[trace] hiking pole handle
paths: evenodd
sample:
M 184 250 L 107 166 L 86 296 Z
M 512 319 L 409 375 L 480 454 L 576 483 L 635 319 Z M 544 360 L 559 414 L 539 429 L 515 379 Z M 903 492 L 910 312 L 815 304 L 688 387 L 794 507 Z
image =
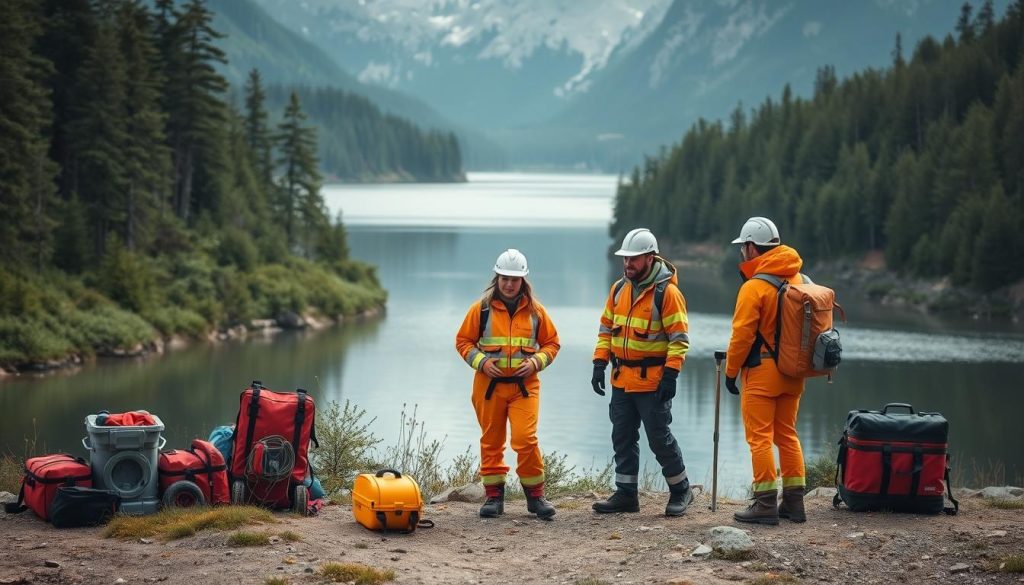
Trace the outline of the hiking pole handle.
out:
M 717 350 L 715 351 L 714 352 L 714 357 L 716 361 L 721 361 L 725 359 L 726 357 L 726 351 L 724 350 Z

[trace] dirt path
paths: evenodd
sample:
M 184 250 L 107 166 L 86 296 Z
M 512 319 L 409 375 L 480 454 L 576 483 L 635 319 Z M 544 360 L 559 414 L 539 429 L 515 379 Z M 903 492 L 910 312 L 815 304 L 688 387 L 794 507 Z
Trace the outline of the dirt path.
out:
M 524 501 L 509 501 L 503 518 L 483 520 L 476 516 L 477 504 L 451 503 L 429 506 L 426 514 L 437 526 L 411 535 L 378 535 L 353 523 L 350 506 L 330 506 L 314 519 L 278 514 L 280 523 L 251 529 L 275 534 L 289 529 L 303 536 L 299 543 L 279 542 L 260 547 L 228 547 L 226 532 L 203 532 L 191 538 L 167 542 L 116 541 L 100 537 L 100 529 L 57 530 L 27 514 L 0 516 L 3 552 L 0 556 L 0 583 L 140 583 L 263 583 L 269 577 L 282 577 L 295 584 L 322 582 L 314 572 L 324 561 L 357 562 L 381 569 L 395 569 L 397 583 L 575 583 L 591 577 L 590 583 L 695 583 L 752 582 L 766 574 L 785 575 L 803 583 L 1024 583 L 1024 574 L 997 572 L 1000 559 L 1024 552 L 1024 511 L 994 509 L 979 500 L 964 501 L 957 517 L 851 513 L 833 509 L 826 498 L 808 499 L 809 522 L 800 526 L 786 521 L 778 527 L 750 527 L 749 532 L 757 546 L 753 559 L 740 562 L 690 557 L 691 550 L 707 539 L 708 528 L 731 524 L 731 514 L 743 504 L 725 501 L 716 513 L 709 512 L 707 496 L 699 497 L 685 518 L 668 519 L 662 516 L 665 495 L 644 496 L 640 514 L 601 516 L 591 513 L 589 497 L 556 499 L 557 520 L 545 523 L 526 514 Z

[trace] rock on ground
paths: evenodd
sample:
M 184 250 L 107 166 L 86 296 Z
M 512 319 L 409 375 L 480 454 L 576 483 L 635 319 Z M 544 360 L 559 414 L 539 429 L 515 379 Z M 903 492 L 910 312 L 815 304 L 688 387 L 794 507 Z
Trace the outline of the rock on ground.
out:
M 710 529 L 709 533 L 710 537 L 709 545 L 716 551 L 724 553 L 739 552 L 746 552 L 753 549 L 754 543 L 746 531 L 730 526 L 717 526 Z

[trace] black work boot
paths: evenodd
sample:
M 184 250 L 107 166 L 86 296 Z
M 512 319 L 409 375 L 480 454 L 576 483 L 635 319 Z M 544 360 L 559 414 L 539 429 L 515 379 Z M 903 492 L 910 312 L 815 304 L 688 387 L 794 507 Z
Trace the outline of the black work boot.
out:
M 639 500 L 637 492 L 617 489 L 607 500 L 596 502 L 592 505 L 593 510 L 598 513 L 614 513 L 625 512 L 634 513 L 639 512 Z
M 752 504 L 744 511 L 734 513 L 734 519 L 740 522 L 773 525 L 778 525 L 779 521 L 779 517 L 777 501 L 777 493 L 774 489 L 770 491 L 755 492 Z
M 504 511 L 504 499 L 505 485 L 503 484 L 485 486 L 487 498 L 479 511 L 479 517 L 492 518 L 502 515 Z
M 528 512 L 536 514 L 538 518 L 546 520 L 551 520 L 556 513 L 554 506 L 544 498 L 543 483 L 536 486 L 524 487 L 524 491 L 526 496 Z
M 665 511 L 665 515 L 671 517 L 682 516 L 693 501 L 693 494 L 688 481 L 684 481 L 679 484 L 669 486 L 670 490 L 670 496 Z
M 785 518 L 797 523 L 801 523 L 806 522 L 806 516 L 804 504 L 805 486 L 796 486 L 783 489 L 782 498 L 778 508 L 778 514 L 780 518 Z

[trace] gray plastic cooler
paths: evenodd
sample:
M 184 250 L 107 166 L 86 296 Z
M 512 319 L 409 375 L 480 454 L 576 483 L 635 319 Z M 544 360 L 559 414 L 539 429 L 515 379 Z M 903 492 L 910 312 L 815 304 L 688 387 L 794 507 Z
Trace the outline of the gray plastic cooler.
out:
M 162 436 L 165 427 L 159 417 L 152 415 L 157 424 L 142 426 L 105 426 L 96 424 L 97 415 L 88 415 L 85 420 L 87 436 L 82 439 L 82 444 L 89 452 L 93 478 L 93 488 L 112 490 L 122 497 L 120 509 L 122 513 L 139 515 L 154 513 L 159 509 L 158 454 L 166 441 Z

